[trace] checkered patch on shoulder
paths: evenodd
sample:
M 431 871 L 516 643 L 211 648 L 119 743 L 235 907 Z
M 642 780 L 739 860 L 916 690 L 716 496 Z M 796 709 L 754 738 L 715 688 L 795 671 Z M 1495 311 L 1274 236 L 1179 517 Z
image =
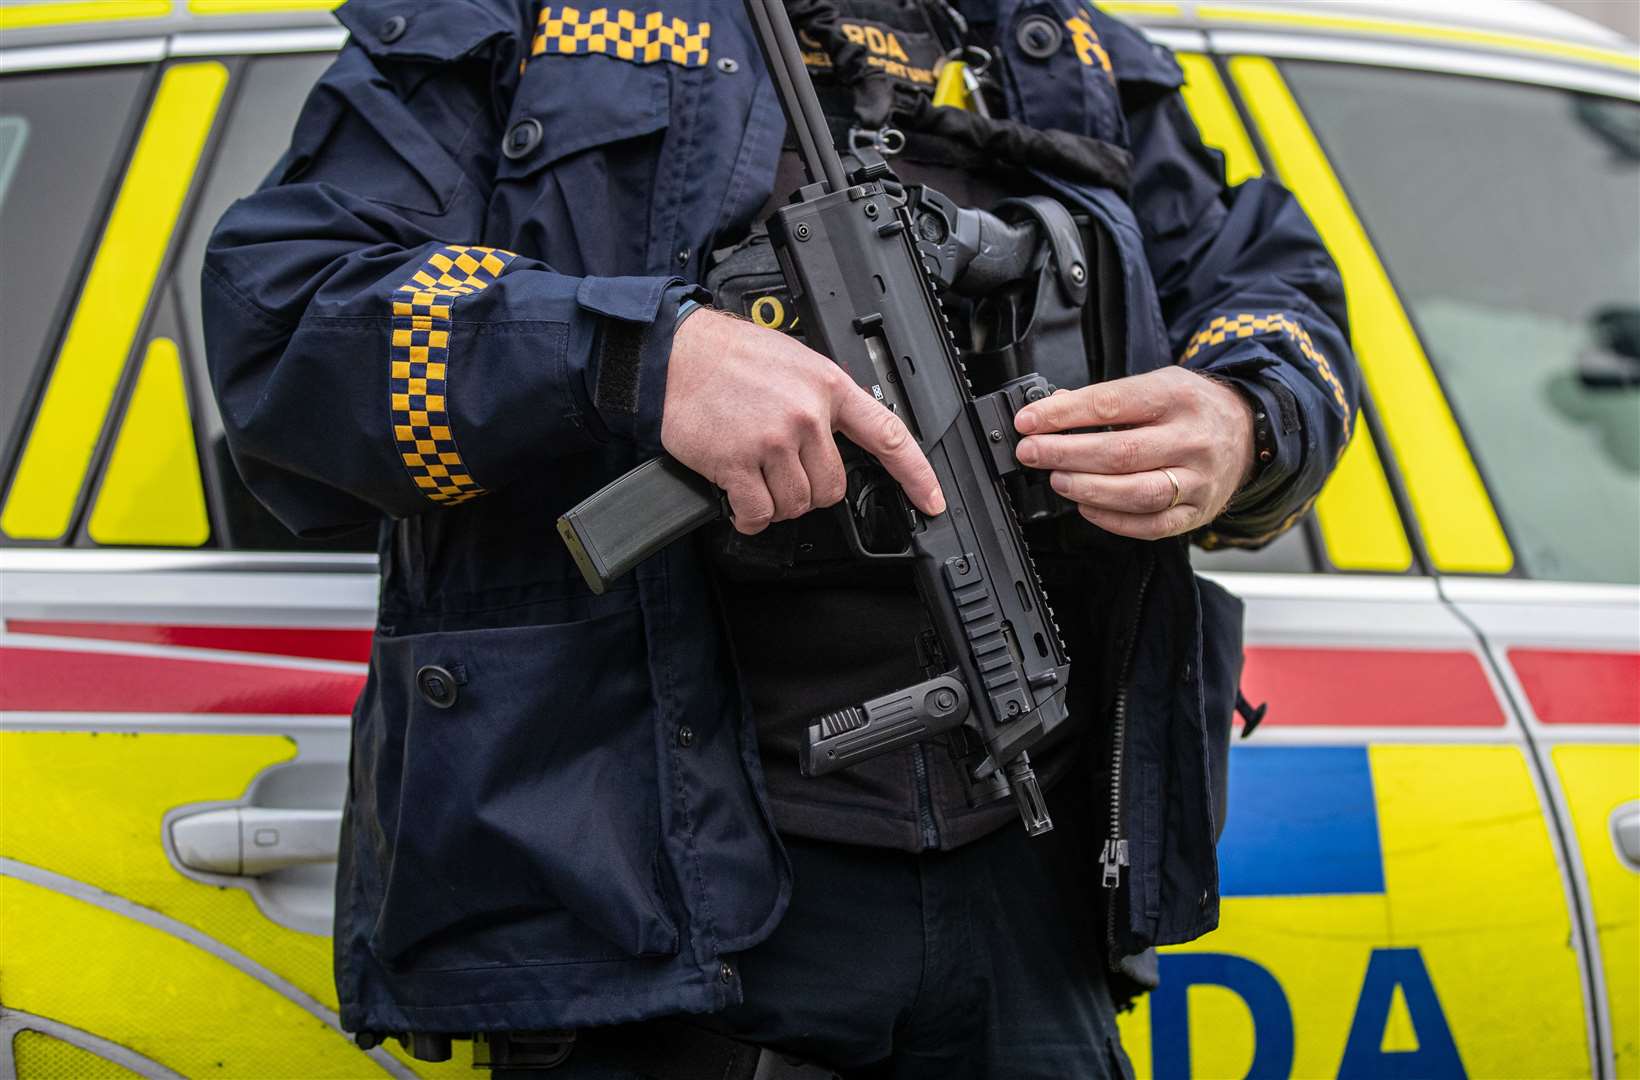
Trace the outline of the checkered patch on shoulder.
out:
M 390 406 L 395 442 L 412 481 L 430 501 L 451 506 L 485 493 L 464 464 L 451 429 L 447 401 L 450 359 L 449 342 L 454 304 L 462 297 L 478 292 L 492 284 L 517 255 L 488 247 L 449 245 L 435 252 L 394 292 L 390 363 Z
M 1115 80 L 1111 61 L 1096 32 L 1089 21 L 1084 16 L 1075 16 L 1066 20 L 1066 25 L 1071 34 L 1073 44 L 1079 60 L 1085 66 L 1098 65 L 1113 84 Z
M 639 64 L 665 62 L 687 67 L 702 67 L 708 62 L 710 22 L 692 24 L 658 11 L 638 12 L 629 9 L 601 7 L 585 11 L 570 6 L 546 6 L 541 11 L 531 49 L 531 57 L 547 54 L 576 55 L 604 55 Z
M 1348 416 L 1348 402 L 1343 386 L 1334 373 L 1327 359 L 1315 346 L 1309 334 L 1299 322 L 1283 311 L 1264 314 L 1244 314 L 1215 317 L 1191 338 L 1179 362 L 1187 363 L 1205 348 L 1222 344 L 1226 341 L 1245 338 L 1260 334 L 1280 334 L 1291 340 L 1302 354 L 1314 365 L 1322 380 L 1331 390 L 1336 403 Z

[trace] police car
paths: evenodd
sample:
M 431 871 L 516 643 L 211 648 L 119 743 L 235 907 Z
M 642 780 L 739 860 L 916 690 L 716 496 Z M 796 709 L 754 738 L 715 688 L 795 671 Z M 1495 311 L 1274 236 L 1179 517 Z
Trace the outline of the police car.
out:
M 1188 106 L 1233 179 L 1272 173 L 1293 189 L 1342 267 L 1368 400 L 1353 442 L 1311 516 L 1265 552 L 1200 552 L 1200 567 L 1248 601 L 1247 698 L 1271 704 L 1268 719 L 1232 752 L 1221 930 L 1161 956 L 1162 986 L 1122 1022 L 1138 1071 L 1153 1076 L 1640 1076 L 1640 55 L 1625 40 L 1540 3 L 1208 3 L 1114 0 L 1103 5 L 1179 53 Z M 337 1029 L 327 933 L 350 709 L 364 677 L 375 602 L 370 538 L 300 545 L 251 500 L 229 463 L 203 372 L 197 280 L 209 227 L 278 157 L 304 94 L 342 41 L 325 3 L 294 0 L 106 0 L 0 4 L 0 835 L 0 1076 L 467 1076 L 467 1060 L 416 1062 L 393 1044 L 362 1053 Z

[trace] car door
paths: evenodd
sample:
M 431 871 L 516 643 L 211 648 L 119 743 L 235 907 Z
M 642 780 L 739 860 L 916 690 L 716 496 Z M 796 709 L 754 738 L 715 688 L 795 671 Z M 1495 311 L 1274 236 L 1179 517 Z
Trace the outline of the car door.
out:
M 1640 697 L 1640 109 L 1633 77 L 1597 84 L 1578 71 L 1524 74 L 1505 65 L 1490 79 L 1294 64 L 1288 75 L 1392 273 L 1483 486 L 1475 501 L 1495 524 L 1493 567 L 1438 561 L 1443 595 L 1480 634 L 1512 708 L 1522 716 L 1529 748 L 1565 847 L 1571 892 L 1583 922 L 1600 1062 L 1612 1076 L 1640 1076 Z M 1407 189 L 1420 192 L 1415 206 L 1402 206 Z M 1450 132 L 1465 132 L 1460 152 Z
M 1232 749 L 1228 821 L 1221 845 L 1222 929 L 1187 947 L 1162 951 L 1162 988 L 1124 1020 L 1127 1045 L 1142 1073 L 1157 1076 L 1589 1075 L 1599 1067 L 1598 996 L 1584 948 L 1586 926 L 1542 762 L 1510 695 L 1509 681 L 1467 617 L 1443 597 L 1443 574 L 1456 569 L 1501 572 L 1494 512 L 1454 422 L 1439 430 L 1444 403 L 1374 233 L 1358 218 L 1348 172 L 1335 168 L 1343 139 L 1360 153 L 1383 152 L 1370 136 L 1315 127 L 1319 80 L 1349 67 L 1347 43 L 1327 42 L 1328 63 L 1269 59 L 1278 36 L 1213 34 L 1218 57 L 1185 51 L 1186 99 L 1208 142 L 1224 151 L 1232 180 L 1270 171 L 1294 190 L 1340 265 L 1349 294 L 1353 342 L 1368 382 L 1363 422 L 1304 530 L 1315 568 L 1306 576 L 1240 572 L 1231 553 L 1208 555 L 1199 565 L 1248 601 L 1246 694 L 1271 709 L 1256 735 Z M 1434 508 L 1429 491 L 1452 493 L 1462 514 Z M 1364 113 L 1380 103 L 1358 89 L 1352 102 Z M 1370 75 L 1394 82 L 1408 72 L 1374 67 Z
M 299 104 L 342 37 L 335 28 L 102 40 L 65 47 L 7 48 L 0 58 L 0 208 L 4 382 L 0 382 L 0 463 L 0 906 L 6 948 L 0 962 L 0 1076 L 112 1075 L 114 1065 L 142 1075 L 414 1076 L 458 1068 L 410 1061 L 394 1043 L 364 1054 L 338 1029 L 328 934 L 339 809 L 345 792 L 348 715 L 364 677 L 376 597 L 371 535 L 305 546 L 276 524 L 244 490 L 228 460 L 203 370 L 197 283 L 206 234 L 225 205 L 257 184 L 285 144 Z

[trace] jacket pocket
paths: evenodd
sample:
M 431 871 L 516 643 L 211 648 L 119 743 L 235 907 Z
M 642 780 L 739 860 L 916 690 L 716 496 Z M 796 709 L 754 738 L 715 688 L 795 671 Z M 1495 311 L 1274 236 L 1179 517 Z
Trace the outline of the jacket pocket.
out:
M 663 148 L 670 124 L 673 86 L 672 64 L 636 64 L 607 55 L 568 55 L 547 53 L 529 59 L 503 133 L 485 235 L 502 236 L 565 274 L 613 276 L 653 273 L 655 236 L 671 232 L 654 224 L 670 202 L 650 198 L 658 190 Z
M 361 707 L 355 730 L 355 815 L 364 820 L 361 859 L 376 912 L 370 947 L 385 964 L 422 971 L 509 965 L 595 961 L 675 953 L 679 935 L 661 891 L 654 723 L 640 613 L 634 610 L 573 623 L 376 638 L 374 699 Z M 591 715 L 572 703 L 595 701 L 600 709 Z

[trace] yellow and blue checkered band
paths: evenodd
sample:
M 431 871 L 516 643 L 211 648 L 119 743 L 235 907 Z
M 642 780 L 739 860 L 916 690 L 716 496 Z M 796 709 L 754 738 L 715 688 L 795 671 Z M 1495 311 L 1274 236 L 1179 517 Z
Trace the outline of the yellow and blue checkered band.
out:
M 1092 66 L 1096 64 L 1102 68 L 1106 76 L 1114 85 L 1115 79 L 1110 59 L 1097 34 L 1087 19 L 1081 16 L 1075 16 L 1066 20 L 1066 25 L 1071 34 L 1074 47 L 1079 60 L 1085 66 Z
M 702 67 L 707 63 L 710 22 L 691 24 L 680 18 L 670 17 L 658 11 L 638 12 L 628 9 L 598 7 L 584 12 L 576 7 L 543 7 L 531 48 L 531 57 L 546 54 L 578 55 L 599 54 L 639 64 L 665 62 L 687 67 Z
M 458 504 L 485 492 L 465 466 L 451 429 L 448 406 L 450 354 L 449 345 L 453 308 L 460 298 L 485 289 L 497 279 L 516 255 L 507 251 L 485 247 L 451 245 L 432 253 L 392 295 L 393 316 L 390 355 L 390 410 L 395 441 L 403 463 L 416 487 L 432 502 L 448 505 Z
M 1276 312 L 1261 315 L 1249 314 L 1215 317 L 1191 338 L 1179 362 L 1187 363 L 1206 347 L 1220 345 L 1227 341 L 1251 337 L 1256 334 L 1281 334 L 1293 341 L 1299 350 L 1315 367 L 1345 416 L 1345 437 L 1347 442 L 1350 423 L 1348 400 L 1342 385 L 1334 373 L 1326 357 L 1315 347 L 1309 334 L 1297 321 L 1286 313 Z

